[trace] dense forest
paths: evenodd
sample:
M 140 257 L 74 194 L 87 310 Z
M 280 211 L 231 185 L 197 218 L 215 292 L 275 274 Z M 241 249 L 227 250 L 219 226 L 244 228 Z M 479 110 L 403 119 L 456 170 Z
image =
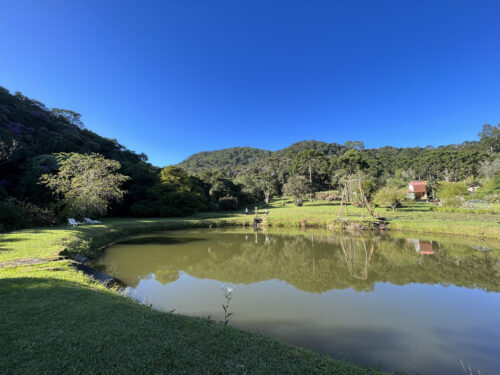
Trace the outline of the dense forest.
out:
M 146 155 L 129 150 L 114 139 L 105 138 L 85 128 L 79 113 L 59 108 L 47 109 L 43 103 L 0 87 L 0 224 L 5 229 L 37 225 L 56 224 L 72 213 L 80 216 L 90 212 L 96 215 L 131 216 L 180 216 L 208 210 L 231 210 L 259 202 L 269 203 L 271 198 L 284 194 L 298 197 L 296 204 L 302 204 L 302 195 L 333 199 L 345 180 L 353 177 L 362 178 L 367 194 L 371 198 L 384 187 L 394 187 L 401 190 L 412 180 L 427 180 L 429 190 L 436 191 L 441 187 L 460 183 L 453 196 L 466 194 L 466 184 L 484 184 L 483 195 L 495 200 L 500 189 L 500 161 L 497 156 L 500 149 L 500 126 L 484 125 L 476 140 L 448 146 L 403 148 L 389 147 L 366 149 L 362 141 L 349 141 L 343 144 L 314 141 L 303 141 L 274 152 L 247 147 L 239 147 L 195 154 L 176 166 L 157 167 L 150 164 Z M 104 202 L 105 209 L 84 210 L 88 201 Z M 113 192 L 104 190 L 103 181 L 116 181 Z M 85 190 L 85 184 L 80 181 L 83 175 L 92 188 Z M 84 197 L 76 208 L 75 197 Z

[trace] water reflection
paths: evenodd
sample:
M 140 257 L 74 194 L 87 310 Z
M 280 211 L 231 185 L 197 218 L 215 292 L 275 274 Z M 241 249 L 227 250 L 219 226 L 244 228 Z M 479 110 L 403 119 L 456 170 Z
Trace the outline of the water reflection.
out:
M 294 235 L 261 233 L 225 233 L 213 233 L 206 239 L 202 234 L 192 233 L 184 237 L 170 235 L 149 237 L 145 236 L 126 240 L 108 250 L 102 262 L 110 272 L 132 287 L 137 286 L 140 281 L 152 274 L 162 285 L 178 279 L 181 271 L 198 278 L 217 280 L 228 283 L 249 284 L 272 279 L 282 280 L 304 291 L 320 293 L 333 289 L 353 288 L 358 291 L 373 291 L 377 282 L 388 282 L 398 285 L 417 283 L 452 285 L 483 289 L 487 291 L 500 291 L 500 260 L 496 252 L 478 252 L 470 245 L 461 243 L 377 236 Z
M 499 308 L 500 274 L 500 247 L 497 242 L 445 237 L 418 237 L 395 233 L 388 235 L 361 234 L 341 235 L 323 232 L 294 234 L 278 233 L 192 230 L 136 237 L 110 247 L 100 262 L 101 266 L 128 285 L 130 293 L 158 308 L 199 316 L 211 316 L 217 320 L 223 320 L 221 284 L 235 285 L 234 297 L 231 303 L 232 325 L 281 338 L 289 342 L 340 358 L 368 365 L 381 365 L 386 370 L 404 370 L 409 374 L 458 374 L 461 370 L 459 359 L 466 360 L 486 374 L 493 373 L 500 365 L 496 353 L 500 352 Z

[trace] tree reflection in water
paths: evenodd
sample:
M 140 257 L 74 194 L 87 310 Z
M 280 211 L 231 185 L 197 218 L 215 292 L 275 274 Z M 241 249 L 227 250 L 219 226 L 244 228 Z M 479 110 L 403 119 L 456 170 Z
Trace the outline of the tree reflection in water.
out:
M 388 282 L 398 285 L 413 283 L 451 285 L 482 289 L 488 291 L 500 291 L 500 246 L 493 241 L 479 245 L 473 240 L 456 240 L 448 237 L 429 239 L 408 239 L 399 234 L 393 235 L 366 233 L 357 234 L 321 233 L 292 235 L 272 232 L 266 233 L 259 232 L 251 233 L 254 240 L 250 240 L 249 233 L 190 231 L 160 235 L 156 234 L 152 237 L 144 236 L 112 246 L 99 262 L 112 274 L 134 288 L 141 279 L 155 275 L 156 280 L 164 284 L 178 280 L 181 271 L 198 278 L 210 279 L 233 284 L 248 284 L 271 279 L 283 280 L 301 290 L 316 293 L 320 293 L 333 289 L 353 288 L 358 291 L 372 292 L 377 282 Z M 475 250 L 474 246 L 488 247 L 492 251 L 484 252 Z

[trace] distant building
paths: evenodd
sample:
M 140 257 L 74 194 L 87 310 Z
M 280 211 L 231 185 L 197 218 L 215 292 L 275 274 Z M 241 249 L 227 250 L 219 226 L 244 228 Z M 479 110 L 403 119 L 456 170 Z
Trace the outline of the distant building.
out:
M 413 199 L 423 200 L 427 200 L 427 189 L 426 182 L 422 181 L 411 181 L 408 186 L 409 192 L 409 196 Z
M 479 185 L 475 184 L 472 184 L 472 186 L 471 184 L 467 190 L 471 192 L 471 193 L 475 193 L 479 188 Z

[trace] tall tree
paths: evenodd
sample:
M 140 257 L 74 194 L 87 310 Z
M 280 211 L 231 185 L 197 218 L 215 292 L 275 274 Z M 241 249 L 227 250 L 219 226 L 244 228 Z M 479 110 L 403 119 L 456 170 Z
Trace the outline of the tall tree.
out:
M 81 114 L 78 113 L 74 111 L 65 109 L 57 108 L 52 108 L 51 111 L 53 114 L 64 119 L 70 123 L 70 124 L 82 129 L 84 128 L 84 124 L 81 120 Z
M 500 151 L 500 123 L 496 126 L 492 126 L 491 124 L 484 124 L 482 130 L 478 135 L 480 138 L 480 142 L 488 149 L 490 153 L 492 153 Z
M 368 162 L 360 151 L 356 149 L 351 149 L 340 156 L 337 161 L 338 167 L 343 171 L 345 176 L 352 175 L 358 173 L 362 170 L 368 168 Z
M 86 217 L 100 217 L 105 215 L 112 201 L 122 200 L 125 191 L 120 189 L 121 184 L 130 178 L 116 172 L 120 169 L 120 163 L 114 160 L 109 160 L 98 154 L 58 153 L 56 157 L 59 168 L 58 172 L 52 175 L 46 174 L 41 176 L 40 181 L 52 190 L 63 202 L 66 208 L 74 215 L 79 218 Z
M 269 205 L 272 196 L 277 193 L 277 181 L 275 176 L 270 172 L 264 172 L 256 176 L 256 185 L 264 195 L 264 199 L 267 206 Z
M 323 153 L 315 149 L 307 149 L 299 152 L 296 156 L 294 162 L 294 169 L 299 171 L 299 173 L 306 173 L 309 181 L 309 189 L 310 187 L 309 198 L 310 202 L 312 202 L 313 184 L 313 174 L 320 162 L 324 160 L 324 156 Z
M 303 202 L 303 195 L 307 193 L 310 189 L 309 182 L 304 176 L 297 175 L 289 178 L 287 182 L 283 187 L 283 191 L 284 195 L 292 197 L 296 206 L 302 206 Z

